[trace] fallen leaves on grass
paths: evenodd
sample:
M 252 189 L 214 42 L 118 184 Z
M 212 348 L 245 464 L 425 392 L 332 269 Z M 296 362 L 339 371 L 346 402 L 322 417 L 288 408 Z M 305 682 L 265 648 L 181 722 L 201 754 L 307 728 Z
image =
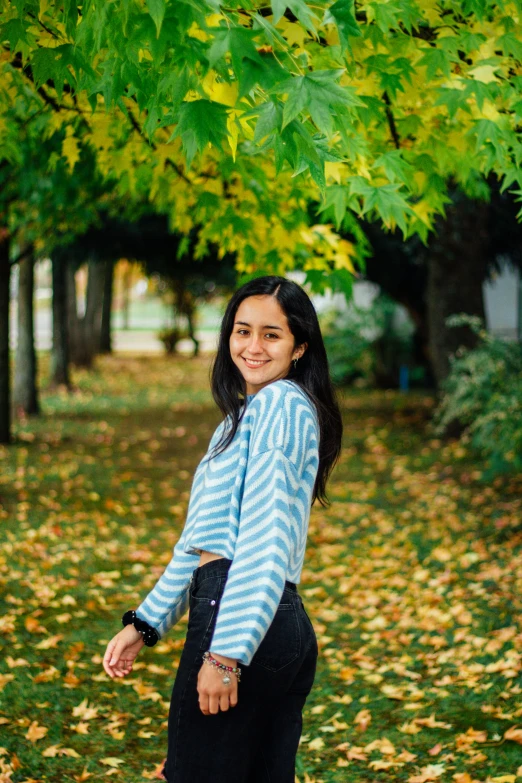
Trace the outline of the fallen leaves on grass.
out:
M 395 394 L 346 392 L 343 397 L 345 435 L 343 455 L 329 483 L 330 508 L 312 508 L 307 551 L 299 589 L 315 628 L 320 652 L 316 680 L 306 706 L 301 751 L 308 772 L 298 775 L 299 783 L 355 783 L 361 780 L 418 783 L 513 783 L 521 777 L 522 711 L 522 598 L 520 587 L 522 568 L 522 481 L 515 476 L 483 481 L 481 467 L 461 442 L 431 438 L 425 422 L 433 404 L 428 396 Z M 66 760 L 71 778 L 82 783 L 102 761 L 103 774 L 123 778 L 123 753 L 113 756 L 114 743 L 138 737 L 151 770 L 165 749 L 169 698 L 186 628 L 186 618 L 153 650 L 144 650 L 129 676 L 112 682 L 103 670 L 102 656 L 109 638 L 120 630 L 122 610 L 137 605 L 162 574 L 183 527 L 194 470 L 220 418 L 208 391 L 207 360 L 102 358 L 96 373 L 77 372 L 78 395 L 43 394 L 45 417 L 20 425 L 19 438 L 10 448 L 0 448 L 2 547 L 0 558 L 3 600 L 0 631 L 12 641 L 0 675 L 4 709 L 0 721 L 10 739 L 0 757 L 0 783 L 14 772 L 14 745 L 23 747 L 34 777 L 42 756 L 53 777 L 53 762 Z M 88 753 L 97 748 L 82 768 L 76 754 Z M 141 701 L 147 706 L 147 718 L 136 719 Z M 12 694 L 23 691 L 23 706 Z

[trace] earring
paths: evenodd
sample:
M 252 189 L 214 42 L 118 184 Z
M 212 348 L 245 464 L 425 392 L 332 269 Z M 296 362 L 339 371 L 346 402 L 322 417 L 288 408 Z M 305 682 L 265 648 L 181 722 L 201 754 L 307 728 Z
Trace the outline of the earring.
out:
M 294 364 L 294 369 L 296 369 L 297 365 L 298 358 L 297 358 L 293 360 Z

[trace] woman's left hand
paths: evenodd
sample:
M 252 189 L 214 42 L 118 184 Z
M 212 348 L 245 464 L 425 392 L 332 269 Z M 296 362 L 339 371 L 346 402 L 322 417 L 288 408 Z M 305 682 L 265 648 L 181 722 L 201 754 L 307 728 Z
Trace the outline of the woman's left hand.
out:
M 231 681 L 228 685 L 223 682 L 225 672 L 204 662 L 199 672 L 197 686 L 201 711 L 206 715 L 217 714 L 219 710 L 226 711 L 238 703 L 238 683 L 236 675 L 232 672 L 228 672 Z M 211 654 L 215 659 L 228 666 L 237 667 L 237 660 L 216 654 Z

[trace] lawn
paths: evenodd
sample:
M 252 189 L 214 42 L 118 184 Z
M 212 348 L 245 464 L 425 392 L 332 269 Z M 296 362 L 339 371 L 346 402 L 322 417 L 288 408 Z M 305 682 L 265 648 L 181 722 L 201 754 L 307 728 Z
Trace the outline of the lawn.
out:
M 491 478 L 465 444 L 435 438 L 428 426 L 434 399 L 420 393 L 341 391 L 345 425 L 343 456 L 330 481 L 331 507 L 313 506 L 307 555 L 299 588 L 318 635 L 320 655 L 316 682 L 306 708 L 297 771 L 298 783 L 376 783 L 388 781 L 457 783 L 522 781 L 522 477 Z M 184 523 L 193 472 L 220 417 L 208 388 L 208 358 L 153 358 L 101 357 L 94 372 L 74 372 L 75 393 L 42 391 L 42 418 L 16 423 L 16 443 L 0 449 L 1 580 L 0 605 L 0 783 L 119 780 L 130 783 L 151 779 L 165 754 L 169 699 L 186 627 L 186 617 L 155 648 L 143 648 L 129 677 L 112 680 L 103 671 L 102 659 L 107 643 L 121 629 L 121 614 L 139 603 L 167 565 Z M 47 375 L 47 359 L 42 364 L 42 386 Z

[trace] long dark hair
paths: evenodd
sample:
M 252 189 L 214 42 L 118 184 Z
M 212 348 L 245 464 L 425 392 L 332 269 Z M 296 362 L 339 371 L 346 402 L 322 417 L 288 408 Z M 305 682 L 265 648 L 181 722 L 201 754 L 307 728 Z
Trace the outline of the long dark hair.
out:
M 342 416 L 330 376 L 327 356 L 315 309 L 305 290 L 296 283 L 281 276 L 264 276 L 250 280 L 235 292 L 229 302 L 222 320 L 217 353 L 211 367 L 210 379 L 213 398 L 225 417 L 230 416 L 231 425 L 227 432 L 223 431 L 211 457 L 225 450 L 234 437 L 245 409 L 244 402 L 238 395 L 246 396 L 246 382 L 231 357 L 229 343 L 237 310 L 241 302 L 248 297 L 258 295 L 270 295 L 276 298 L 287 318 L 289 328 L 294 337 L 294 349 L 305 342 L 309 345 L 295 367 L 293 363 L 286 378 L 296 383 L 308 396 L 315 406 L 320 428 L 319 463 L 312 499 L 312 505 L 317 497 L 322 506 L 327 506 L 329 502 L 326 492 L 326 485 L 330 474 L 340 455 L 343 429 Z

